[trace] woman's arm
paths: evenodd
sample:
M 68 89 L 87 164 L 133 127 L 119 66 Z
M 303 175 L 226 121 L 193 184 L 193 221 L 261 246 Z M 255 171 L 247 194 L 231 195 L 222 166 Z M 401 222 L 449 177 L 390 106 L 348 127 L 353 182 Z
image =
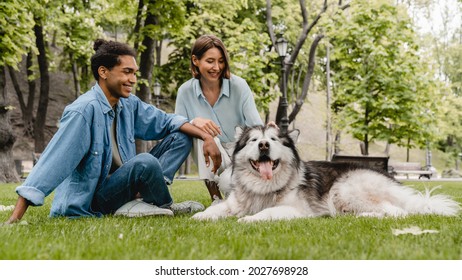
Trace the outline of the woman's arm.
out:
M 213 137 L 220 135 L 222 133 L 220 128 L 216 123 L 209 119 L 199 117 L 195 117 L 191 122 L 191 124 L 192 124 L 200 129 L 206 133 L 210 134 Z

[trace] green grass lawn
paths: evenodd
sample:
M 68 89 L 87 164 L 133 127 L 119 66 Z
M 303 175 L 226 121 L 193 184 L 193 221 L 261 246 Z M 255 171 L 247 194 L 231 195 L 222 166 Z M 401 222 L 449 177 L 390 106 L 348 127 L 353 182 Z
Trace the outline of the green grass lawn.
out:
M 332 218 L 315 218 L 273 222 L 263 222 L 251 224 L 241 224 L 234 218 L 213 222 L 197 221 L 190 219 L 190 215 L 180 215 L 173 217 L 152 217 L 134 218 L 114 217 L 73 219 L 61 218 L 47 218 L 51 203 L 51 197 L 47 197 L 44 207 L 30 207 L 21 224 L 9 226 L 0 226 L 0 259 L 7 260 L 43 259 L 48 260 L 75 259 L 92 260 L 97 259 L 122 260 L 165 260 L 212 259 L 223 260 L 234 259 L 241 260 L 260 259 L 264 260 L 299 259 L 328 260 L 405 260 L 409 259 L 450 260 L 462 260 L 462 214 L 456 217 L 418 216 L 403 218 L 358 218 L 349 216 Z M 176 181 L 170 190 L 176 201 L 197 200 L 209 206 L 209 196 L 203 183 L 196 181 Z M 436 185 L 443 186 L 435 193 L 447 193 L 462 203 L 462 182 L 430 182 L 423 180 L 419 182 L 406 182 L 419 189 Z M 0 185 L 0 205 L 11 205 L 15 203 L 17 196 L 14 191 L 15 184 Z M 404 229 L 412 226 L 439 231 L 420 235 L 393 235 L 393 229 Z M 0 221 L 6 221 L 11 211 L 1 211 Z

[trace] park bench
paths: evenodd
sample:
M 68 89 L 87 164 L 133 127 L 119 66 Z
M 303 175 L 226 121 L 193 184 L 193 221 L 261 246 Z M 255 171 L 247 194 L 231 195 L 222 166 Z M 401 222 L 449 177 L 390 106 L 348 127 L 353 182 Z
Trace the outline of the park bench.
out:
M 423 177 L 430 179 L 432 175 L 432 171 L 427 169 L 423 168 L 419 162 L 394 162 L 396 163 L 391 163 L 389 169 L 390 169 L 390 173 L 395 176 L 398 175 L 406 175 L 408 179 L 410 175 L 418 175 L 420 180 Z
M 389 157 L 387 156 L 358 156 L 346 155 L 334 154 L 332 157 L 331 161 L 334 162 L 349 162 L 358 163 L 367 167 L 382 171 L 387 173 L 388 171 L 388 163 Z
M 36 163 L 41 154 L 39 153 L 32 153 L 32 160 L 15 159 L 14 161 L 17 174 L 19 175 L 21 179 L 25 179 L 30 172 L 31 172 L 32 168 Z
M 22 160 L 16 159 L 14 160 L 15 166 L 15 167 L 17 174 L 21 177 L 19 178 L 24 178 L 24 168 L 25 170 L 23 163 L 24 161 Z
M 41 153 L 37 153 L 33 152 L 32 155 L 32 160 L 26 160 L 16 159 L 15 162 L 15 167 L 17 172 L 21 179 L 25 179 L 37 162 L 40 157 Z

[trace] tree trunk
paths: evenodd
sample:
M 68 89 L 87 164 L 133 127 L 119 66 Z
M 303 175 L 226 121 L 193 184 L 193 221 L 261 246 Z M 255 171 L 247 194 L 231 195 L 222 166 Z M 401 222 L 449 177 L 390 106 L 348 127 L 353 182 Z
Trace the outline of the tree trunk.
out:
M 16 71 L 12 66 L 8 66 L 8 71 L 10 75 L 11 79 L 11 81 L 16 92 L 18 97 L 18 101 L 20 105 L 21 112 L 24 113 L 26 110 L 26 105 L 24 101 L 24 97 L 22 91 L 20 87 L 20 83 L 19 83 L 16 75 Z
M 140 74 L 140 78 L 143 82 L 139 84 L 139 90 L 135 93 L 140 99 L 150 104 L 150 99 L 151 95 L 150 86 L 152 83 L 152 74 L 154 63 L 154 52 L 156 40 L 148 36 L 144 36 L 142 43 L 143 47 L 143 51 L 140 55 L 140 64 L 139 68 Z M 145 23 L 145 26 L 156 25 L 158 20 L 156 16 L 150 13 L 148 8 L 148 12 Z M 137 153 L 146 152 L 147 150 L 147 145 L 146 141 L 137 140 L 136 147 L 137 145 Z
M 24 136 L 30 137 L 33 136 L 33 109 L 35 94 L 35 88 L 36 86 L 35 79 L 28 80 L 28 91 L 27 104 L 24 99 L 24 95 L 20 87 L 20 84 L 16 75 L 17 72 L 12 68 L 14 67 L 9 66 L 8 69 L 11 79 L 17 95 L 21 110 L 23 122 L 23 126 Z M 33 64 L 33 54 L 30 50 L 26 58 L 26 67 L 27 77 L 33 76 L 33 70 L 31 69 Z
M 139 84 L 139 90 L 135 93 L 140 99 L 146 102 L 149 102 L 150 96 L 151 94 L 149 85 L 153 84 L 152 83 L 152 74 L 154 62 L 154 55 L 155 43 L 156 41 L 152 38 L 145 36 L 142 42 L 144 49 L 142 53 L 141 51 L 140 58 L 140 64 L 139 68 L 140 74 L 140 79 L 146 82 Z M 149 13 L 148 14 L 146 20 L 146 27 L 150 24 L 155 25 L 157 20 L 155 16 Z
M 77 99 L 80 94 L 80 87 L 78 71 L 77 65 L 76 61 L 74 61 L 72 52 L 71 54 L 70 52 L 69 57 L 70 61 L 72 65 L 72 72 L 74 84 L 75 95 L 75 99 Z
M 155 60 L 155 65 L 159 66 L 161 65 L 162 49 L 163 41 L 161 40 L 156 40 L 155 43 L 155 55 L 156 53 Z
M 36 38 L 36 45 L 39 52 L 38 56 L 37 56 L 40 73 L 40 94 L 36 118 L 34 125 L 35 152 L 40 153 L 44 150 L 46 146 L 45 137 L 44 131 L 46 122 L 47 110 L 49 98 L 49 78 L 48 61 L 46 47 L 46 43 L 44 39 L 43 28 L 41 24 L 41 20 L 36 18 L 35 21 L 34 31 Z
M 410 148 L 409 148 L 410 146 L 411 138 L 408 138 L 407 146 L 406 151 L 406 162 L 409 162 L 410 160 Z
M 6 78 L 5 67 L 1 65 L 0 70 L 0 183 L 20 182 L 20 179 L 16 171 L 13 156 L 13 146 L 16 139 L 10 122 L 10 105 L 8 101 L 7 95 L 6 84 Z
M 307 97 L 310 84 L 314 71 L 316 56 L 315 57 L 317 46 L 318 46 L 320 41 L 324 36 L 324 35 L 320 34 L 322 35 L 317 35 L 311 45 L 310 50 L 309 56 L 308 69 L 304 79 L 302 91 L 302 93 L 295 103 L 295 106 L 289 116 L 289 123 L 293 122 L 295 120 L 296 116 L 300 111 L 305 99 Z
M 391 145 L 388 139 L 386 142 L 386 146 L 384 152 L 386 156 L 389 156 L 390 152 Z M 392 129 L 392 125 L 390 123 L 389 127 L 390 131 Z
M 369 155 L 368 151 L 369 147 L 369 140 L 367 131 L 364 135 L 364 151 L 363 155 L 367 156 Z M 369 122 L 369 115 L 370 109 L 369 111 L 369 107 L 366 103 L 365 118 L 365 127 L 370 127 L 368 126 Z
M 389 156 L 390 152 L 391 143 L 390 145 L 389 141 L 387 141 L 386 144 L 386 146 L 384 150 L 384 154 L 387 156 Z
M 144 6 L 144 0 L 139 0 L 135 26 L 134 28 L 133 35 L 135 36 L 134 43 L 134 49 L 137 50 L 138 50 L 139 44 L 140 31 L 142 24 L 142 14 Z
M 332 147 L 331 132 L 332 134 L 331 127 L 331 89 L 330 85 L 331 81 L 330 70 L 330 48 L 329 44 L 327 44 L 326 49 L 326 160 L 330 160 L 332 156 Z
M 369 154 L 369 143 L 368 134 L 366 134 L 365 137 L 365 142 L 364 140 L 365 148 L 365 154 L 363 155 L 368 156 Z
M 334 146 L 334 154 L 339 154 L 340 152 L 340 146 L 341 136 L 341 132 L 339 131 L 337 131 L 335 135 Z
M 29 77 L 33 77 L 34 71 L 32 70 L 34 53 L 30 50 L 26 58 L 26 66 L 27 70 L 26 70 L 28 81 L 28 98 L 26 107 L 26 111 L 23 113 L 24 127 L 24 134 L 27 136 L 33 136 L 34 134 L 33 128 L 34 116 L 33 114 L 34 110 L 35 95 L 36 87 L 36 79 L 29 79 Z

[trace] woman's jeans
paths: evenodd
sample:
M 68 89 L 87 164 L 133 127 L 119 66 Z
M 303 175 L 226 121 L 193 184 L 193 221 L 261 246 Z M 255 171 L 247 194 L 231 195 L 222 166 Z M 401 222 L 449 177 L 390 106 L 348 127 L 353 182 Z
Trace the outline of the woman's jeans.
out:
M 171 205 L 173 201 L 168 189 L 167 184 L 171 184 L 176 173 L 189 154 L 192 145 L 191 138 L 187 135 L 180 132 L 176 132 L 167 136 L 160 142 L 148 153 L 142 153 L 137 155 L 125 163 L 120 167 L 110 176 L 105 181 L 100 188 L 96 191 L 92 204 L 93 210 L 105 214 L 109 214 L 113 213 L 124 204 L 135 199 L 138 192 L 143 200 L 143 201 L 161 207 L 167 207 Z

